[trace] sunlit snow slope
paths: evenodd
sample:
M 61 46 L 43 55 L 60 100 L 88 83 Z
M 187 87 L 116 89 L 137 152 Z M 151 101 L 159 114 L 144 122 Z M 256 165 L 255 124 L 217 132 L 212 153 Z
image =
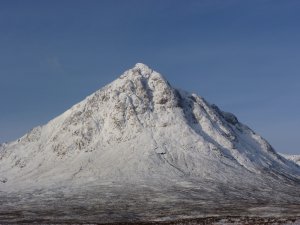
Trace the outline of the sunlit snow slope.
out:
M 300 155 L 295 155 L 281 154 L 281 155 L 287 159 L 292 161 L 296 163 L 300 166 Z
M 17 190 L 25 188 L 40 187 L 81 186 L 88 183 L 107 183 L 116 182 L 120 183 L 165 185 L 188 182 L 197 183 L 205 186 L 207 181 L 240 187 L 249 185 L 262 187 L 276 184 L 281 185 L 299 183 L 300 175 L 300 170 L 299 166 L 277 154 L 265 140 L 239 121 L 233 114 L 224 112 L 214 105 L 209 104 L 202 97 L 173 88 L 160 74 L 154 71 L 144 64 L 138 63 L 131 69 L 127 71 L 116 80 L 88 97 L 45 125 L 33 129 L 18 140 L 0 146 L 0 190 Z

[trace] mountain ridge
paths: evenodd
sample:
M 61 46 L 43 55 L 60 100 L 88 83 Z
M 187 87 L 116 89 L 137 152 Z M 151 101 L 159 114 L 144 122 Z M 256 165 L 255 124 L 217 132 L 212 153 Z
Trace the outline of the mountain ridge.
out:
M 289 160 L 294 162 L 300 166 L 300 155 L 292 154 L 285 154 L 281 153 L 279 154 Z

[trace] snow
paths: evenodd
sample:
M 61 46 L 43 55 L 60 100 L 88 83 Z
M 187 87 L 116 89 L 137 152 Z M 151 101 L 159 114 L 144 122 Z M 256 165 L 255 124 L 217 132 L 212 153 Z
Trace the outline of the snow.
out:
M 293 162 L 294 162 L 300 166 L 300 155 L 292 155 L 284 154 L 280 153 L 280 155 L 281 155 L 287 159 Z
M 78 196 L 92 200 L 96 197 L 90 193 L 112 201 L 110 197 L 122 193 L 119 189 L 130 187 L 124 195 L 126 201 L 144 201 L 142 196 L 151 196 L 149 206 L 161 207 L 161 201 L 167 202 L 172 200 L 174 213 L 183 201 L 188 201 L 187 206 L 191 212 L 199 208 L 193 200 L 204 201 L 204 205 L 209 206 L 208 202 L 218 200 L 219 204 L 229 205 L 227 201 L 241 201 L 245 198 L 254 202 L 258 199 L 265 199 L 269 203 L 276 195 L 276 203 L 280 202 L 283 206 L 292 202 L 300 202 L 300 197 L 298 193 L 300 181 L 300 167 L 294 163 L 277 154 L 268 142 L 239 121 L 233 114 L 224 112 L 216 106 L 208 103 L 203 97 L 173 88 L 163 76 L 142 63 L 138 63 L 114 81 L 86 98 L 46 124 L 35 128 L 17 140 L 0 146 L 0 192 L 11 193 L 6 195 L 15 198 L 13 193 L 28 192 L 39 189 L 51 191 L 67 188 L 69 194 L 86 193 Z M 113 207 L 119 207 L 122 203 L 118 200 Z M 53 194 L 51 198 L 59 199 L 59 194 Z M 39 199 L 45 199 L 49 197 L 47 193 Z M 186 192 L 189 196 L 181 196 Z M 136 213 L 141 208 L 136 208 Z
M 263 183 L 262 170 L 275 174 L 280 178 L 288 176 L 299 179 L 299 167 L 279 156 L 265 140 L 237 120 L 234 114 L 223 112 L 216 106 L 209 103 L 199 96 L 175 89 L 161 75 L 142 63 L 138 63 L 131 69 L 127 71 L 116 80 L 88 97 L 45 125 L 33 129 L 18 140 L 2 146 L 0 160 L 1 176 L 8 180 L 0 184 L 2 189 L 12 190 L 24 187 L 74 184 L 75 185 L 88 181 L 99 182 L 106 180 L 136 182 L 144 181 L 157 183 L 176 180 L 195 180 L 212 179 L 217 182 L 250 183 Z

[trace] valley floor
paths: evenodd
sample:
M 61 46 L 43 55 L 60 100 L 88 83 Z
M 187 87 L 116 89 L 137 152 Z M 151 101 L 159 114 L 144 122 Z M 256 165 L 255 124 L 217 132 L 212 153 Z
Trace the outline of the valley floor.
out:
M 155 225 L 153 224 L 162 225 L 299 225 L 300 223 L 300 218 L 295 217 L 287 218 L 265 217 L 210 217 L 206 218 L 201 218 L 191 219 L 179 220 L 163 222 L 155 222 L 133 223 L 121 223 L 109 224 L 112 225 L 132 225 L 136 224 L 145 225 Z
M 300 203 L 299 199 L 282 201 L 276 200 L 276 195 L 273 200 L 269 199 L 265 193 L 257 194 L 255 199 L 250 193 L 244 192 L 244 197 L 237 192 L 234 194 L 227 190 L 223 190 L 223 194 L 203 189 L 193 187 L 185 188 L 170 187 L 166 188 L 158 187 L 156 188 L 127 186 L 124 190 L 124 186 L 111 186 L 104 185 L 79 189 L 51 189 L 44 190 L 42 189 L 29 192 L 16 192 L 10 193 L 0 192 L 0 224 L 16 223 L 61 224 L 78 224 L 82 223 L 89 224 L 152 224 L 260 224 L 300 224 Z M 141 223 L 141 221 L 157 221 L 155 222 L 147 222 Z
M 9 225 L 14 224 L 21 224 L 23 225 L 32 224 L 59 225 L 83 224 L 96 225 L 300 225 L 300 217 L 240 217 L 237 216 L 233 217 L 227 216 L 229 217 L 214 217 L 183 219 L 164 221 L 151 221 L 147 222 L 143 221 L 127 222 L 103 223 L 100 220 L 99 223 L 93 223 L 78 221 L 63 221 L 54 223 L 50 221 L 36 220 L 21 220 L 17 222 L 16 221 L 12 222 L 13 221 L 1 223 L 0 224 L 5 224 Z

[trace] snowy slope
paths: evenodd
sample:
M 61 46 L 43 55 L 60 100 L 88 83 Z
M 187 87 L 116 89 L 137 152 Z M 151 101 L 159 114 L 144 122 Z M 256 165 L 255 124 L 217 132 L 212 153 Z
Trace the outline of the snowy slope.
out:
M 280 154 L 281 155 L 287 159 L 292 161 L 299 165 L 300 167 L 300 155 L 294 155 Z
M 143 183 L 161 185 L 190 182 L 203 184 L 207 181 L 223 184 L 230 184 L 242 187 L 249 185 L 261 187 L 273 184 L 282 185 L 287 182 L 299 182 L 300 176 L 300 167 L 277 154 L 266 140 L 258 135 L 245 125 L 239 122 L 233 114 L 221 111 L 217 106 L 210 104 L 201 97 L 174 88 L 158 73 L 154 71 L 144 64 L 138 63 L 135 67 L 127 71 L 116 80 L 88 97 L 45 125 L 33 129 L 18 140 L 0 146 L 0 189 L 9 191 L 35 187 L 50 187 L 71 186 L 75 187 L 86 184 L 93 184 L 117 182 L 122 183 Z

